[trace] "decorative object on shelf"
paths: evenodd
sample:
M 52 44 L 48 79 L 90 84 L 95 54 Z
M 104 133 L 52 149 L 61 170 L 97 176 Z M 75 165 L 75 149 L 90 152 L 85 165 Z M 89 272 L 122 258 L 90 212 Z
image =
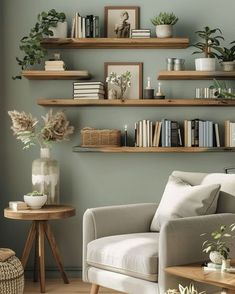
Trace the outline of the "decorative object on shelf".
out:
M 105 62 L 105 72 L 106 82 L 108 83 L 107 88 L 107 93 L 113 87 L 118 90 L 118 98 L 123 100 L 128 99 L 142 99 L 143 85 L 143 63 L 127 62 Z
M 223 47 L 217 47 L 214 49 L 220 53 L 215 56 L 222 61 L 220 62 L 222 66 L 223 71 L 233 71 L 235 67 L 235 45 L 234 45 L 229 48 Z M 229 44 L 232 44 L 230 45 L 235 44 L 235 41 L 234 41 Z
M 24 52 L 25 56 L 21 59 L 18 57 L 16 57 L 16 61 L 21 68 L 21 70 L 27 70 L 31 67 L 36 65 L 41 64 L 41 62 L 45 57 L 47 53 L 46 49 L 42 48 L 41 42 L 45 36 L 53 36 L 53 32 L 51 30 L 52 27 L 56 27 L 58 23 L 65 21 L 66 17 L 64 13 L 58 13 L 54 8 L 47 13 L 45 12 L 40 13 L 37 17 L 38 21 L 35 25 L 30 31 L 29 35 L 23 37 L 20 41 L 20 47 L 19 45 L 20 50 Z M 13 77 L 13 79 L 22 79 L 21 72 L 18 76 Z
M 128 145 L 128 138 L 127 125 L 125 125 L 124 128 L 124 142 L 123 146 L 127 147 Z
M 106 6 L 105 9 L 105 22 L 104 26 L 105 30 L 105 36 L 109 38 L 128 38 L 130 37 L 130 33 L 132 29 L 138 29 L 139 27 L 139 14 L 140 8 L 136 6 Z
M 173 25 L 177 24 L 178 18 L 172 13 L 161 12 L 160 14 L 153 19 L 151 20 L 152 24 L 156 26 L 156 36 L 159 38 L 171 38 L 173 35 Z
M 131 35 L 130 37 L 134 39 L 149 38 L 151 38 L 151 30 L 149 29 L 132 29 L 131 31 Z
M 217 81 L 215 78 L 214 81 L 213 85 L 211 85 L 209 89 L 214 92 L 215 97 L 225 99 L 235 99 L 235 90 L 227 87 L 225 82 Z
M 223 95 L 223 97 L 217 97 L 224 91 L 231 95 L 233 94 L 234 96 L 235 92 L 235 89 L 230 88 L 224 89 L 220 88 L 216 88 L 213 86 L 209 86 L 211 87 L 201 88 L 196 88 L 195 95 L 196 93 L 195 98 L 204 99 L 209 99 L 226 98 L 230 99 L 232 98 L 227 95 Z
M 49 27 L 49 30 L 52 31 L 53 35 L 49 35 L 49 38 L 67 38 L 68 36 L 68 25 L 67 21 L 59 21 L 54 28 L 54 26 Z
M 232 231 L 234 230 L 234 224 L 232 224 L 228 230 L 227 226 L 223 225 L 220 226 L 217 230 L 210 233 L 210 239 L 203 242 L 202 249 L 203 247 L 203 252 L 204 252 L 208 254 L 209 252 L 209 257 L 212 263 L 221 265 L 223 260 L 227 260 L 229 258 L 230 248 L 232 244 L 228 243 L 230 239 L 234 238 L 235 236 L 232 235 Z M 207 235 L 207 233 L 204 233 L 200 235 L 203 236 Z
M 121 132 L 120 130 L 116 130 L 102 129 L 101 130 L 88 127 L 81 129 L 81 146 L 84 147 L 106 147 L 104 146 L 113 147 L 120 147 L 121 145 Z
M 50 159 L 50 147 L 52 143 L 65 141 L 69 139 L 70 135 L 74 132 L 74 128 L 67 119 L 64 113 L 60 111 L 54 114 L 51 109 L 44 118 L 42 115 L 43 123 L 42 127 L 38 125 L 39 121 L 30 114 L 26 114 L 25 112 L 11 111 L 7 112 L 11 118 L 13 134 L 25 145 L 23 149 L 27 149 L 39 143 L 40 148 L 41 158 L 33 161 L 32 168 L 32 181 L 33 189 L 45 194 L 48 196 L 47 201 L 48 204 L 55 204 L 59 202 L 59 169 L 57 161 Z
M 175 58 L 174 61 L 174 71 L 183 71 L 184 69 L 185 60 L 180 58 Z
M 158 99 L 165 99 L 165 96 L 161 89 L 161 83 L 158 83 L 158 89 L 156 93 L 156 96 L 153 98 Z
M 65 64 L 63 60 L 62 61 L 60 53 L 54 53 L 52 58 L 48 59 L 50 60 L 45 61 L 45 71 L 64 71 L 65 69 Z
M 166 61 L 167 67 L 167 71 L 173 71 L 174 69 L 174 60 L 177 58 L 167 58 Z
M 105 90 L 104 83 L 99 81 L 93 81 L 89 82 L 74 82 L 73 85 L 73 95 L 74 99 L 104 99 L 105 94 Z
M 144 90 L 144 97 L 142 98 L 147 99 L 153 99 L 154 97 L 154 90 L 151 86 L 151 79 L 149 76 L 147 79 L 147 85 L 145 89 Z
M 203 53 L 205 57 L 203 58 L 199 58 L 195 59 L 195 66 L 197 71 L 215 71 L 216 67 L 216 60 L 215 58 L 217 54 L 214 52 L 215 48 L 219 46 L 220 44 L 220 40 L 225 40 L 222 36 L 222 32 L 219 28 L 211 29 L 207 26 L 202 30 L 194 32 L 203 40 L 195 44 L 192 46 L 200 50 L 196 51 L 191 54 L 199 54 Z
M 108 94 L 108 99 L 118 99 L 118 95 L 117 90 L 113 89 L 115 88 L 110 88 L 112 89 L 109 89 Z
M 43 193 L 36 191 L 34 191 L 25 195 L 24 196 L 24 200 L 27 205 L 32 209 L 37 210 L 35 209 L 40 209 L 46 203 L 47 199 L 47 195 L 44 195 Z

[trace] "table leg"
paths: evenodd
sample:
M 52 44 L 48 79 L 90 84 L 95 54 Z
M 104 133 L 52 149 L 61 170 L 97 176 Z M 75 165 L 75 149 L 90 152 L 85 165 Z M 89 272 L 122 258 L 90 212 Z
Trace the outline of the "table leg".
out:
M 36 221 L 36 226 L 35 230 L 36 228 L 35 244 L 34 262 L 34 275 L 33 280 L 34 282 L 38 282 L 38 265 L 39 257 L 38 250 L 39 252 L 38 245 L 38 224 Z
M 60 256 L 58 246 L 57 246 L 55 238 L 51 228 L 47 221 L 46 223 L 45 221 L 44 225 L 44 229 L 50 246 L 54 257 L 61 274 L 62 277 L 65 284 L 69 284 L 69 281 L 65 272 L 63 266 Z
M 24 269 L 26 265 L 28 260 L 29 256 L 33 243 L 34 239 L 35 239 L 36 231 L 36 222 L 34 221 L 31 226 L 26 240 L 22 255 L 21 260 Z
M 44 223 L 43 221 L 39 221 L 38 224 L 38 253 L 39 259 L 38 257 L 39 263 L 39 273 L 40 283 L 41 293 L 45 293 L 45 258 L 44 241 Z

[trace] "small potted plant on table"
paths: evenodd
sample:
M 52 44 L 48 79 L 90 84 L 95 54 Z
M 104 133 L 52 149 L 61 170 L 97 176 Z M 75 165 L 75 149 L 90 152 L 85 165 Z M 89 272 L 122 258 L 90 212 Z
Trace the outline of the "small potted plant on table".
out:
M 219 45 L 220 47 L 220 39 L 225 40 L 223 39 L 221 30 L 218 28 L 214 29 L 210 29 L 208 26 L 203 29 L 205 30 L 196 31 L 196 34 L 203 40 L 193 45 L 193 47 L 197 48 L 198 50 L 192 53 L 195 54 L 199 54 L 203 53 L 204 54 L 204 58 L 199 58 L 195 59 L 195 64 L 196 70 L 201 71 L 215 71 L 216 67 L 216 61 L 215 57 L 217 57 L 217 55 L 214 51 Z M 218 33 L 218 35 L 215 34 Z
M 43 194 L 43 193 L 36 191 L 34 191 L 29 193 L 25 195 L 24 196 L 24 201 L 30 208 L 36 210 L 34 209 L 39 209 L 46 203 L 47 199 L 47 195 Z
M 177 24 L 178 18 L 172 13 L 161 12 L 160 14 L 150 21 L 156 26 L 156 36 L 159 38 L 169 38 L 173 36 L 173 25 Z
M 217 47 L 214 49 L 220 53 L 218 55 L 217 53 L 217 57 L 220 61 L 221 59 L 221 63 L 223 71 L 232 71 L 234 70 L 235 62 L 234 64 L 235 58 L 235 45 L 234 45 L 229 48 L 225 47 Z M 229 44 L 235 44 L 235 41 L 234 41 Z

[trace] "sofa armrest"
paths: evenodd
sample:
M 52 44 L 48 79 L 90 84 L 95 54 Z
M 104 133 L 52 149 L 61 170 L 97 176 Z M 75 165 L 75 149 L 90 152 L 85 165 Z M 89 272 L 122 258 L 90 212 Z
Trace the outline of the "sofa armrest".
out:
M 213 231 L 223 224 L 228 226 L 235 222 L 235 214 L 225 213 L 227 214 L 218 214 L 194 217 L 172 220 L 166 223 L 161 230 L 160 234 L 159 249 L 159 277 L 160 293 L 164 293 L 168 289 L 177 287 L 180 282 L 180 278 L 176 278 L 164 272 L 165 268 L 170 266 L 181 265 L 200 262 L 208 258 L 202 251 L 202 244 L 204 240 L 200 235 L 203 233 L 209 233 Z M 234 248 L 232 247 L 231 256 L 235 256 Z
M 136 204 L 115 206 L 111 206 L 96 208 L 88 209 L 85 213 L 83 217 L 83 279 L 87 282 L 87 269 L 88 267 L 86 262 L 87 250 L 87 244 L 93 240 L 107 236 L 143 232 L 149 232 L 151 222 L 157 208 L 157 203 L 147 203 L 145 204 Z

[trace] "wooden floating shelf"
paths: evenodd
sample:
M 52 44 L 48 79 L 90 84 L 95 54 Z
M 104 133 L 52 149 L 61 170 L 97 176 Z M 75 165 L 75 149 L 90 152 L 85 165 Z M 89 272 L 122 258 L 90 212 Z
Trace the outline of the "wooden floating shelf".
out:
M 104 100 L 93 99 L 44 99 L 42 98 L 37 100 L 37 104 L 41 106 L 69 106 L 73 107 L 92 106 L 109 106 L 126 107 L 130 106 L 143 107 L 147 107 L 151 106 L 156 107 L 167 107 L 176 106 L 180 107 L 189 106 L 189 107 L 194 106 L 215 106 L 219 107 L 224 106 L 235 106 L 235 100 L 227 99 L 168 99 L 132 99 L 121 101 L 123 100 L 113 100 L 103 99 Z
M 70 70 L 62 71 L 46 71 L 36 70 L 32 71 L 28 70 L 27 71 L 23 71 L 22 74 L 24 77 L 30 80 L 69 80 L 90 79 L 90 75 L 88 71 L 82 71 L 84 70 L 78 71 L 68 71 Z
M 87 148 L 78 146 L 74 146 L 76 147 L 73 147 L 73 152 L 87 152 L 108 153 L 191 153 L 220 152 L 235 152 L 235 148 L 225 147 L 216 148 L 218 147 L 211 148 L 191 147 L 150 147 L 146 148 L 142 147 L 101 147 Z
M 158 78 L 158 80 L 211 80 L 215 78 L 220 79 L 231 80 L 235 79 L 235 71 L 231 72 L 216 71 L 216 72 L 196 71 L 160 71 Z
M 163 38 L 165 39 L 155 38 L 134 39 L 130 38 L 67 38 L 63 39 L 53 38 L 47 38 L 42 41 L 42 47 L 49 49 L 133 49 L 131 48 L 138 49 L 160 49 L 167 48 L 172 49 L 170 48 L 177 49 L 175 48 L 181 49 L 189 47 L 189 38 Z

